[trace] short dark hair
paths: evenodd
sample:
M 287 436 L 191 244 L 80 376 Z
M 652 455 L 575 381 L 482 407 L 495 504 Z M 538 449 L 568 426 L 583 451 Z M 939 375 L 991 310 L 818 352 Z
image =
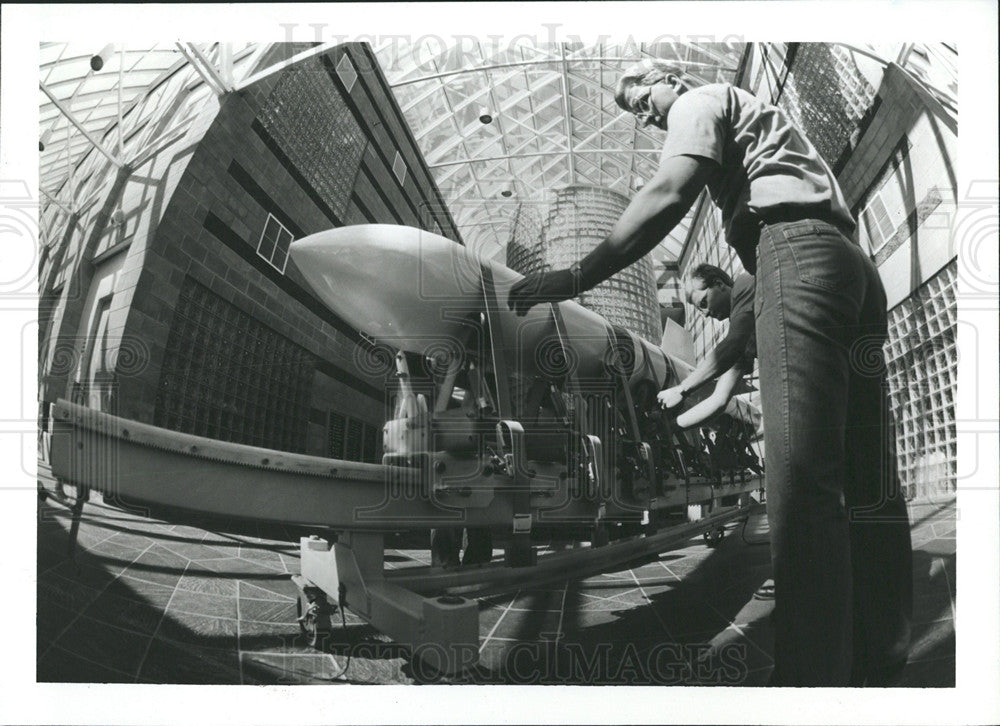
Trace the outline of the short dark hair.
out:
M 701 263 L 687 276 L 691 279 L 698 279 L 702 281 L 704 287 L 709 287 L 713 285 L 717 282 L 721 282 L 729 287 L 733 287 L 734 282 L 731 276 L 719 267 L 706 263 Z

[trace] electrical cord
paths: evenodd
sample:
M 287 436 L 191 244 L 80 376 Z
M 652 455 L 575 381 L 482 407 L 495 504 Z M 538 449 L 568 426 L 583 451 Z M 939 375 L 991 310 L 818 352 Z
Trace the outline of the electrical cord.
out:
M 339 601 L 338 608 L 340 611 L 342 623 L 342 628 L 346 633 L 346 619 L 345 608 L 343 604 L 345 600 L 346 590 L 344 583 L 340 583 L 338 593 Z M 321 680 L 328 681 L 335 681 L 339 680 L 345 676 L 351 664 L 352 650 L 348 644 L 347 655 L 347 659 L 343 668 L 340 672 L 332 676 L 320 678 Z

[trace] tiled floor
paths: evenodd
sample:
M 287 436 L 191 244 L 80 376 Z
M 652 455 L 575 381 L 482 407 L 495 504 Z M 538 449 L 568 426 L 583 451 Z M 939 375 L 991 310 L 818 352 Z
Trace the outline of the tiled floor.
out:
M 178 525 L 109 507 L 96 494 L 84 509 L 74 561 L 66 558 L 70 511 L 52 500 L 40 504 L 38 530 L 37 673 L 38 681 L 192 683 L 414 683 L 431 678 L 398 647 L 349 612 L 322 651 L 307 646 L 295 621 L 295 588 L 289 576 L 298 571 L 297 535 L 282 530 L 235 535 Z M 710 550 L 700 539 L 620 572 L 480 600 L 480 666 L 452 681 L 481 683 L 762 685 L 771 671 L 770 602 L 753 599 L 753 593 L 769 576 L 768 547 L 753 543 L 755 533 L 734 524 L 720 547 Z M 902 686 L 954 686 L 955 510 L 953 501 L 915 505 L 912 509 L 916 603 L 914 643 Z M 427 551 L 400 543 L 401 549 L 390 553 L 390 567 L 427 559 Z

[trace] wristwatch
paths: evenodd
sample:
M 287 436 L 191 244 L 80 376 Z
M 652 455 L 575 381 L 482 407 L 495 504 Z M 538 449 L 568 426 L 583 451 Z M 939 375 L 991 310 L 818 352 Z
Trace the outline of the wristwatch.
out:
M 583 290 L 582 272 L 579 261 L 570 264 L 569 271 L 573 279 L 574 291 L 573 289 L 574 296 L 579 295 Z

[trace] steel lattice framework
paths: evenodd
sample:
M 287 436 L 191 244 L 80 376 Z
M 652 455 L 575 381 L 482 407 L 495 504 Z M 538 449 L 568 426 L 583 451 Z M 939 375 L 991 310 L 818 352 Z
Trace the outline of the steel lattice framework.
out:
M 641 58 L 656 57 L 676 62 L 695 84 L 735 81 L 747 43 L 672 42 L 655 44 L 607 43 L 601 45 L 518 43 L 500 45 L 464 41 L 450 47 L 406 43 L 397 37 L 373 49 L 468 247 L 494 257 L 508 244 L 516 204 L 543 192 L 574 184 L 596 185 L 630 197 L 655 173 L 664 132 L 643 128 L 613 103 L 613 89 L 622 69 Z M 159 105 L 148 101 L 165 79 L 182 70 L 198 76 L 219 96 L 277 69 L 256 67 L 272 44 L 183 43 L 95 48 L 63 43 L 43 43 L 40 49 L 39 85 L 40 95 L 39 161 L 42 202 L 75 213 L 93 203 L 98 184 L 75 173 L 89 153 L 101 153 L 118 166 L 141 162 L 183 129 L 173 128 L 157 136 L 150 120 Z M 936 45 L 904 44 L 900 50 L 838 44 L 849 52 L 887 63 L 886 57 L 913 71 L 946 107 L 954 108 L 957 69 L 946 67 L 943 77 L 926 77 L 907 60 L 937 54 Z M 657 263 L 678 258 L 692 220 L 690 215 L 653 252 Z M 326 50 L 330 44 L 320 44 L 279 65 Z M 104 66 L 94 71 L 90 60 L 100 55 Z
M 495 47 L 480 43 L 445 49 L 395 43 L 375 49 L 378 58 L 468 245 L 487 256 L 497 254 L 509 242 L 514 203 L 539 197 L 542 192 L 574 184 L 595 185 L 630 197 L 655 173 L 664 132 L 640 127 L 632 115 L 620 110 L 613 101 L 614 88 L 622 69 L 645 57 L 660 57 L 677 63 L 695 83 L 733 82 L 745 46 L 741 43 L 630 45 L 530 44 Z M 688 219 L 665 240 L 656 256 L 675 258 L 680 251 L 689 223 Z M 480 119 L 483 113 L 493 117 L 486 125 Z

